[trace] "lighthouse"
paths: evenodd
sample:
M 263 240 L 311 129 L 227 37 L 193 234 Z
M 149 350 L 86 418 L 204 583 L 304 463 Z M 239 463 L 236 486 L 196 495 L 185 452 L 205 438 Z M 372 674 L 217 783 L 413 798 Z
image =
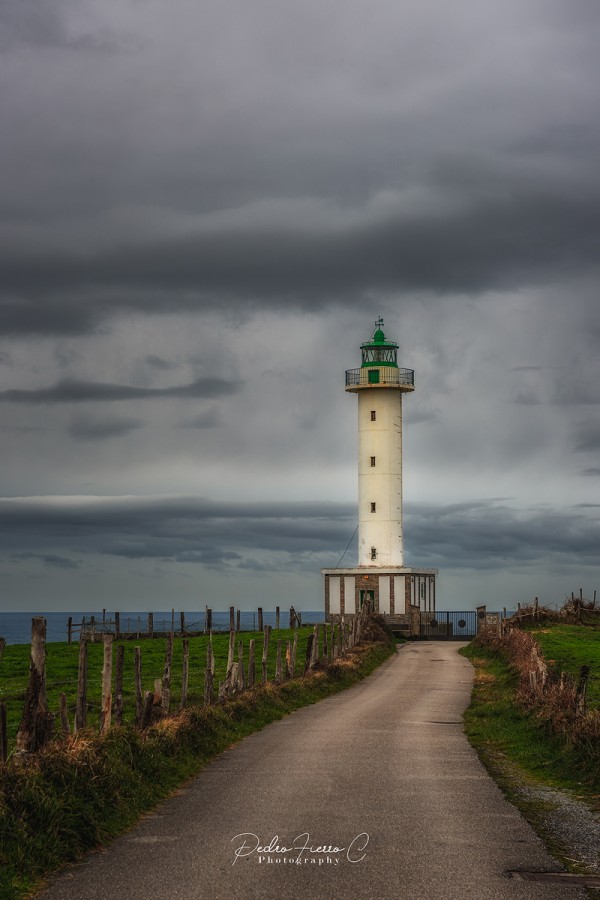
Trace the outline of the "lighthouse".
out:
M 421 613 L 435 612 L 436 569 L 405 566 L 402 503 L 402 468 L 403 396 L 414 392 L 414 371 L 398 365 L 398 343 L 385 337 L 383 319 L 379 318 L 370 339 L 361 344 L 361 366 L 345 371 L 345 391 L 358 397 L 358 565 L 351 568 L 323 569 L 325 613 L 327 621 L 335 621 L 358 613 L 367 598 L 393 629 L 413 634 L 418 629 Z

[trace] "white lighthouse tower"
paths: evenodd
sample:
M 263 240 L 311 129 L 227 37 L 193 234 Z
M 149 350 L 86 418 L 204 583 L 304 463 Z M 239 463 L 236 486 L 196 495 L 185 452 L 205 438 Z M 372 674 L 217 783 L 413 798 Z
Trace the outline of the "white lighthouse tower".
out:
M 383 614 L 393 628 L 414 633 L 417 627 L 421 612 L 434 612 L 437 569 L 409 568 L 404 566 L 402 507 L 402 396 L 414 391 L 414 371 L 399 367 L 397 362 L 398 344 L 385 338 L 382 318 L 376 321 L 373 336 L 361 345 L 362 362 L 360 367 L 346 371 L 346 391 L 358 395 L 358 567 L 323 569 L 326 619 L 332 621 L 357 613 L 367 597 L 372 601 L 376 610 Z

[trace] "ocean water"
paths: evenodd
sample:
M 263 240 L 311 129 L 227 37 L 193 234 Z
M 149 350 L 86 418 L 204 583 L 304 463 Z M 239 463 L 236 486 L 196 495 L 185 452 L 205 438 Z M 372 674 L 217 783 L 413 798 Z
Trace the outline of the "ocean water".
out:
M 84 615 L 88 623 L 92 614 L 100 627 L 102 622 L 102 612 L 55 612 L 0 612 L 0 637 L 4 637 L 8 644 L 18 644 L 29 643 L 31 636 L 31 620 L 33 616 L 43 616 L 46 620 L 47 629 L 46 640 L 50 642 L 67 641 L 67 622 L 70 615 L 74 623 L 80 623 Z M 147 613 L 133 612 L 120 612 L 120 626 L 122 631 L 147 630 Z M 154 611 L 154 630 L 167 632 L 171 630 L 172 618 L 172 611 Z M 205 613 L 202 611 L 185 611 L 185 625 L 188 630 L 203 630 Z M 225 611 L 213 610 L 213 631 L 227 631 L 229 627 L 229 609 Z M 241 610 L 241 630 L 254 630 L 257 626 L 257 612 Z M 324 621 L 324 610 L 299 611 L 303 623 L 316 623 Z M 265 625 L 275 625 L 275 610 L 263 610 L 263 621 Z M 289 609 L 281 608 L 280 623 L 281 628 L 287 628 L 289 623 Z M 180 613 L 176 610 L 174 621 L 176 631 L 180 626 Z M 106 611 L 106 619 L 111 618 L 111 612 Z

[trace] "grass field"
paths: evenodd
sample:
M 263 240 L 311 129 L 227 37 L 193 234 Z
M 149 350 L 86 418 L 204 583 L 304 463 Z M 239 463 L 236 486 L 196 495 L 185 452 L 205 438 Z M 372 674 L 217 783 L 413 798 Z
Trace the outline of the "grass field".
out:
M 29 645 L 10 645 L 5 648 L 0 661 L 0 702 L 5 701 L 7 706 L 9 749 L 13 745 L 20 720 L 28 681 L 30 650 Z M 65 692 L 71 720 L 74 715 L 76 698 L 79 644 L 47 643 L 46 673 L 48 706 L 51 711 L 57 712 L 60 693 Z M 135 714 L 134 671 L 134 646 L 141 646 L 143 691 L 153 690 L 155 679 L 163 677 L 166 637 L 149 640 L 121 642 L 125 645 L 123 694 L 125 721 L 131 721 Z M 202 703 L 204 694 L 204 678 L 208 637 L 190 637 L 188 703 Z M 100 709 L 103 648 L 101 643 L 88 644 L 88 725 L 98 723 Z M 171 709 L 176 710 L 181 702 L 182 638 L 176 638 L 174 642 L 171 687 Z M 214 634 L 213 639 L 213 650 L 215 657 L 215 690 L 225 676 L 229 642 L 229 634 Z M 268 675 L 274 679 L 278 639 L 283 641 L 283 659 L 287 640 L 293 640 L 294 630 L 272 630 L 269 646 Z M 244 660 L 247 667 L 249 640 L 255 639 L 256 672 L 260 680 L 263 639 L 262 632 L 241 632 L 236 639 L 236 659 L 238 639 L 244 642 Z M 307 640 L 312 631 L 312 627 L 297 628 L 298 644 L 296 662 L 296 674 L 303 672 Z
M 533 628 L 529 629 L 541 647 L 546 660 L 558 672 L 565 671 L 576 680 L 582 665 L 591 666 L 586 697 L 588 708 L 600 708 L 600 626 L 593 627 L 559 624 L 552 623 L 541 628 Z

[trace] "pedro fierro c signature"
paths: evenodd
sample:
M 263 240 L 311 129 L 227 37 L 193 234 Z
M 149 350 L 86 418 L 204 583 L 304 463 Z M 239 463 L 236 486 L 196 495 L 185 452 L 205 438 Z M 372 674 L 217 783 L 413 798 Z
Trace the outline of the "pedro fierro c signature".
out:
M 275 835 L 269 842 L 262 844 L 258 835 L 247 832 L 236 835 L 231 841 L 235 843 L 233 865 L 242 857 L 249 857 L 256 855 L 259 863 L 273 864 L 277 863 L 301 865 L 306 864 L 321 865 L 338 865 L 344 857 L 351 863 L 361 862 L 366 856 L 365 851 L 369 841 L 369 835 L 364 832 L 359 834 L 343 847 L 331 844 L 312 844 L 308 831 L 297 835 L 289 846 L 280 842 L 279 836 Z

